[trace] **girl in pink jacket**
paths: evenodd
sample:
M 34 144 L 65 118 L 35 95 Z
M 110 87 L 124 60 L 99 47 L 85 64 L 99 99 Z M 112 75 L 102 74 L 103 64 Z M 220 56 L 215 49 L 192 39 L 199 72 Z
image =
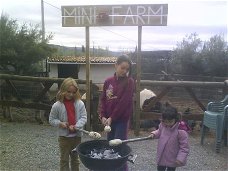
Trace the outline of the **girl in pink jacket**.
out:
M 189 149 L 188 134 L 185 130 L 182 130 L 178 129 L 179 123 L 179 115 L 176 108 L 173 107 L 168 104 L 162 113 L 162 120 L 160 124 L 158 129 L 152 132 L 151 133 L 151 137 L 157 139 L 158 139 L 157 154 L 157 170 L 160 171 L 175 171 L 176 167 L 178 167 L 186 165 L 187 157 L 189 153 Z

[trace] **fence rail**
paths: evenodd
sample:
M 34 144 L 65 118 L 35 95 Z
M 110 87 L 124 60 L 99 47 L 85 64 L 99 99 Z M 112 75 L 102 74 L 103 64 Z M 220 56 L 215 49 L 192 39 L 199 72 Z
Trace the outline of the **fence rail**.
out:
M 48 114 L 55 99 L 51 99 L 49 95 L 49 91 L 52 86 L 54 83 L 61 84 L 65 78 L 56 78 L 38 77 L 24 76 L 4 74 L 0 74 L 0 81 L 1 95 L 0 104 L 3 108 L 3 113 L 9 112 L 10 119 L 13 120 L 13 118 L 11 114 L 10 113 L 10 107 L 16 107 L 33 109 L 40 110 L 45 110 Z M 80 90 L 85 92 L 86 84 L 86 80 L 82 80 L 78 79 L 76 80 Z M 91 89 L 92 89 L 91 93 L 94 92 L 94 94 L 89 97 L 98 98 L 95 93 L 98 89 L 98 87 L 91 82 Z M 29 100 L 25 98 L 24 97 L 24 92 L 26 92 L 20 89 L 22 86 L 24 90 L 29 88 L 31 92 L 28 92 Z M 87 110 L 88 112 L 88 108 L 94 108 L 92 103 L 90 106 L 88 106 Z M 90 113 L 96 113 L 93 115 L 97 115 L 97 111 L 92 111 Z M 35 82 L 35 85 L 31 84 Z M 91 119 L 90 115 L 88 118 Z M 93 101 L 91 100 L 93 99 L 88 99 L 89 100 Z M 85 100 L 87 103 L 87 99 Z
M 142 120 L 146 120 L 150 119 L 151 120 L 158 119 L 161 117 L 161 113 L 151 112 L 150 110 L 155 104 L 157 102 L 163 99 L 172 89 L 177 88 L 183 88 L 189 95 L 193 100 L 197 106 L 201 109 L 202 113 L 193 114 L 183 115 L 183 119 L 189 120 L 198 120 L 202 121 L 203 117 L 203 113 L 206 109 L 205 105 L 202 102 L 197 96 L 194 90 L 194 88 L 219 89 L 222 91 L 222 96 L 224 97 L 227 93 L 228 95 L 228 79 L 223 82 L 214 82 L 184 81 L 157 81 L 145 80 L 141 80 L 140 82 L 140 86 L 143 90 L 144 87 L 150 87 L 152 91 L 154 87 L 160 87 L 161 91 L 157 94 L 156 98 L 152 99 L 148 105 L 142 110 L 141 111 L 140 106 L 136 106 L 134 107 L 134 111 L 140 111 L 134 113 L 134 118 L 135 134 L 137 135 L 139 134 L 140 126 L 140 121 Z M 135 101 L 139 100 L 141 99 L 135 99 L 137 100 Z
M 49 111 L 51 108 L 52 102 L 52 98 L 44 102 L 43 99 L 45 95 L 47 95 L 51 87 L 55 83 L 60 84 L 66 78 L 57 78 L 37 77 L 23 76 L 4 74 L 0 74 L 0 81 L 1 95 L 0 104 L 4 109 L 7 108 L 9 112 L 11 107 L 29 108 L 31 109 Z M 140 124 L 139 126 L 141 120 L 150 119 L 152 120 L 160 118 L 162 114 L 158 113 L 149 111 L 150 108 L 157 102 L 161 100 L 169 93 L 173 90 L 179 88 L 186 92 L 196 105 L 200 108 L 202 112 L 194 114 L 184 115 L 182 119 L 202 120 L 203 116 L 203 112 L 206 108 L 204 103 L 198 97 L 194 89 L 201 89 L 199 90 L 207 89 L 214 90 L 219 89 L 220 95 L 225 96 L 228 92 L 228 80 L 221 82 L 213 82 L 191 81 L 161 81 L 141 80 L 140 85 L 141 89 L 149 86 L 152 91 L 155 87 L 159 87 L 159 89 L 156 98 L 153 99 L 144 110 L 140 110 L 140 106 L 134 106 L 133 123 L 136 135 L 139 134 Z M 91 99 L 86 99 L 90 101 L 90 109 L 91 113 L 89 113 L 91 121 L 91 125 L 89 127 L 93 124 L 95 125 L 99 123 L 97 108 L 98 108 L 99 94 L 100 96 L 99 88 L 95 85 L 91 83 Z M 34 83 L 40 87 L 39 89 L 35 88 L 31 91 L 35 91 L 38 93 L 32 95 L 30 101 L 25 100 L 20 92 L 21 90 L 17 87 L 18 82 L 23 82 L 27 83 L 20 86 L 23 86 L 29 83 Z M 79 85 L 80 89 L 86 90 L 86 80 L 76 80 Z M 5 86 L 10 89 L 10 95 L 11 96 L 7 97 L 6 92 L 4 88 Z M 180 98 L 181 96 L 180 92 L 179 94 Z M 26 85 L 24 88 L 27 89 Z

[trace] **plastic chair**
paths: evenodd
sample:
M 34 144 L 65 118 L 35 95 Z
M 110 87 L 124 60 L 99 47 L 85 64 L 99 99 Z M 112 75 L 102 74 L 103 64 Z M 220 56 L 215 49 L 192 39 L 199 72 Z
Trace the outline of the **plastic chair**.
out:
M 216 137 L 215 149 L 218 154 L 220 151 L 222 140 L 223 137 L 224 139 L 224 145 L 227 146 L 227 142 L 228 118 L 228 95 L 226 95 L 224 99 L 222 101 L 216 102 L 209 102 L 207 106 L 207 110 L 204 112 L 204 116 L 203 121 L 201 132 L 201 145 L 203 145 L 205 135 L 207 128 L 211 129 L 215 129 Z

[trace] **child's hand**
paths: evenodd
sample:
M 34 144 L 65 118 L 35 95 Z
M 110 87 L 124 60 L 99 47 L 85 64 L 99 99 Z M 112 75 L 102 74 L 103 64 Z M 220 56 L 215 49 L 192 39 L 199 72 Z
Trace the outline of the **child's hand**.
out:
M 69 126 L 67 122 L 60 122 L 59 125 L 60 128 L 68 128 L 68 126 Z
M 105 121 L 106 125 L 110 126 L 112 121 L 113 120 L 109 117 L 106 121 L 106 123 Z
M 154 134 L 152 132 L 148 137 L 154 138 Z
M 178 160 L 175 161 L 175 162 L 177 166 L 181 166 L 182 164 L 182 162 Z
M 69 128 L 70 133 L 71 132 L 75 132 L 76 130 L 74 125 L 70 125 Z
M 107 118 L 103 117 L 102 117 L 101 121 L 103 125 L 106 125 L 106 122 Z

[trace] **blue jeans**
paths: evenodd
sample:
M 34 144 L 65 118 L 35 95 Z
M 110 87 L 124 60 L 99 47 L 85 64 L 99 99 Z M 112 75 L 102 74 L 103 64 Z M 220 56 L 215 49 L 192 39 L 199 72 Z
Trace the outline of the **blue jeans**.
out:
M 129 122 L 127 121 L 125 122 L 113 122 L 111 125 L 111 130 L 107 135 L 108 142 L 109 141 L 113 139 L 118 139 L 125 140 L 127 139 L 128 131 Z M 117 171 L 128 171 L 128 167 L 126 162 L 121 168 L 114 170 Z
M 111 130 L 107 135 L 108 142 L 109 141 L 113 139 L 119 139 L 123 140 L 127 139 L 128 129 L 129 122 L 127 121 L 125 122 L 113 122 L 111 125 Z

